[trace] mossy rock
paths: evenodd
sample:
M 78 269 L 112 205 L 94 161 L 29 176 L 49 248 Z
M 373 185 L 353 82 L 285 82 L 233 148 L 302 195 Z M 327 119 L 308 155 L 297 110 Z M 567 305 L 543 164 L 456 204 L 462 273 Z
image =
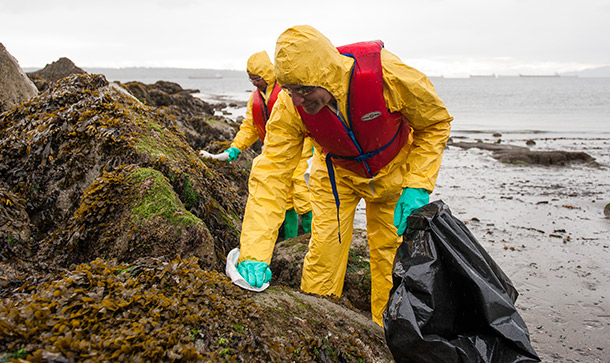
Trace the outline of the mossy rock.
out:
M 172 257 L 177 255 L 198 257 L 202 264 L 211 269 L 219 267 L 214 248 L 214 241 L 204 222 L 187 210 L 170 183 L 168 178 L 155 169 L 130 166 L 111 171 L 103 172 L 101 176 L 95 179 L 84 192 L 79 207 L 64 229 L 56 231 L 53 237 L 42 241 L 38 257 L 39 264 L 59 263 L 63 266 L 87 262 L 98 257 L 113 258 L 123 261 L 131 261 L 137 258 L 147 256 L 151 257 L 160 256 Z
M 370 260 L 365 230 L 355 229 L 353 235 L 353 240 L 350 248 L 346 273 L 344 282 L 343 295 L 339 298 L 335 298 L 336 302 L 357 310 L 364 315 L 370 318 L 371 300 Z M 272 286 L 286 286 L 296 289 L 300 288 L 303 261 L 308 249 L 310 234 L 306 234 L 276 243 L 270 266 L 274 276 L 271 281 Z
M 165 177 L 169 188 L 176 194 L 183 210 L 168 218 L 157 215 L 142 219 L 130 234 L 137 244 L 143 235 L 150 239 L 158 236 L 157 248 L 165 242 L 166 249 L 187 256 L 200 247 L 194 247 L 201 242 L 210 243 L 216 255 L 212 260 L 196 253 L 204 261 L 222 261 L 230 249 L 238 245 L 239 228 L 247 196 L 247 171 L 214 162 L 204 161 L 189 144 L 175 119 L 158 109 L 146 106 L 117 84 L 107 82 L 102 75 L 76 74 L 59 80 L 44 92 L 0 116 L 0 180 L 4 181 L 7 192 L 24 201 L 23 206 L 28 218 L 33 249 L 45 261 L 39 268 L 66 268 L 66 264 L 86 262 L 85 258 L 106 257 L 120 257 L 118 253 L 105 253 L 111 249 L 102 246 L 118 245 L 113 239 L 121 241 L 122 251 L 130 251 L 135 243 L 125 243 L 133 214 L 120 204 L 138 196 L 125 181 L 126 171 L 152 169 Z M 175 225 L 175 220 L 190 221 L 190 225 Z M 172 245 L 170 236 L 178 236 L 178 242 Z M 146 246 L 151 252 L 157 249 L 147 242 Z M 189 245 L 184 251 L 176 247 Z M 88 197 L 93 192 L 95 200 Z
M 279 285 L 280 277 L 264 294 L 256 294 L 236 288 L 221 271 L 228 251 L 239 244 L 240 225 L 246 201 L 249 157 L 231 164 L 201 159 L 181 116 L 174 115 L 169 108 L 155 108 L 145 105 L 117 84 L 109 84 L 102 75 L 74 74 L 51 84 L 44 92 L 0 115 L 0 216 L 6 219 L 0 234 L 0 360 L 23 359 L 34 362 L 49 361 L 220 361 L 277 362 L 291 361 L 360 362 L 390 361 L 390 355 L 383 340 L 383 330 L 342 299 L 308 296 Z M 367 276 L 359 250 L 349 256 L 359 276 Z M 209 144 L 213 153 L 226 146 L 224 135 Z M 304 254 L 307 245 L 296 247 Z M 204 125 L 199 130 L 216 130 Z

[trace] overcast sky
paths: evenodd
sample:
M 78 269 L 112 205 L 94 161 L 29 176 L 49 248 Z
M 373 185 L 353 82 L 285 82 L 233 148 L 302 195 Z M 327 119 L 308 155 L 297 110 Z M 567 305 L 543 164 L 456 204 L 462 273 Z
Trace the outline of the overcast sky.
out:
M 323 0 L 296 1 L 238 0 L 110 0 L 98 1 L 76 0 L 0 0 L 0 41 L 24 68 L 32 67 L 41 68 L 61 57 L 67 57 L 80 67 L 129 67 L 133 66 L 226 69 L 245 70 L 247 57 L 255 52 L 266 50 L 272 59 L 277 37 L 291 25 L 309 24 L 317 28 L 337 46 L 363 40 L 382 39 L 388 50 L 396 54 L 406 63 L 432 76 L 467 76 L 471 74 L 549 74 L 610 65 L 610 0 L 417 0 Z

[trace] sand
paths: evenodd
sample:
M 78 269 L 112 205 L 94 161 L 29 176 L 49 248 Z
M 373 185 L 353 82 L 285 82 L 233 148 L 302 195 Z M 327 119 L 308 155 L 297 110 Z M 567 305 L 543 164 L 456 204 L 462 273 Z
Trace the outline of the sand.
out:
M 450 146 L 446 150 L 441 171 L 431 200 L 441 199 L 448 205 L 455 216 L 464 222 L 478 240 L 511 279 L 521 295 L 515 305 L 528 326 L 533 346 L 544 362 L 610 362 L 610 220 L 604 216 L 604 206 L 610 202 L 610 138 L 587 139 L 581 138 L 534 139 L 536 144 L 532 150 L 552 150 L 585 151 L 595 158 L 601 167 L 575 163 L 564 166 L 545 166 L 504 164 L 492 158 L 490 152 L 478 149 L 467 150 Z M 477 135 L 486 142 L 494 142 L 498 137 Z M 525 146 L 525 140 L 513 139 L 510 144 Z

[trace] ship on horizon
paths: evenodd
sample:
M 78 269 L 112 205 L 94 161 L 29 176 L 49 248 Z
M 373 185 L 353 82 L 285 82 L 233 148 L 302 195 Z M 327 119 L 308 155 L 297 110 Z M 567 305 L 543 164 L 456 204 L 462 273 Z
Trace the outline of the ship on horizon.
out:
M 187 78 L 192 79 L 219 79 L 223 78 L 222 74 L 218 73 L 214 75 L 194 76 L 190 76 Z
M 562 76 L 558 73 L 553 73 L 555 74 L 534 74 L 530 75 L 524 74 L 519 74 L 519 77 L 560 77 Z

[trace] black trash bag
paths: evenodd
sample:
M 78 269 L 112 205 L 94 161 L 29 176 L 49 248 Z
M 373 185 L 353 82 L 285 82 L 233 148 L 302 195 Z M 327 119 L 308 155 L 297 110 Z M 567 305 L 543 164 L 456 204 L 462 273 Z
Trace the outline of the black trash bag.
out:
M 435 201 L 415 211 L 408 219 L 408 226 L 403 242 L 396 252 L 393 273 L 393 286 L 383 318 L 386 341 L 396 362 L 536 362 L 540 361 L 530 342 L 528 328 L 514 307 L 518 293 L 509 279 L 481 246 L 463 223 L 452 215 L 447 205 L 440 201 Z

